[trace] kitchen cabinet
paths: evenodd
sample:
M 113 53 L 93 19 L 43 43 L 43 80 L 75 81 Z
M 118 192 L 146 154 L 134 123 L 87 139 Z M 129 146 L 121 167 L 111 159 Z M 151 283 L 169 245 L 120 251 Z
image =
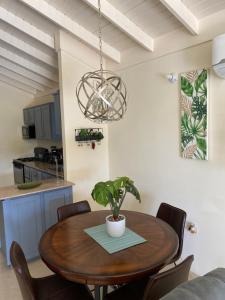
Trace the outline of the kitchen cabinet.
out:
M 64 205 L 71 203 L 71 197 L 70 192 L 69 190 L 65 191 L 66 190 L 63 190 L 59 191 L 52 191 L 48 192 L 43 195 L 44 201 L 43 200 L 44 206 L 44 213 L 45 227 L 48 228 L 55 224 L 57 221 L 57 208 Z
M 17 241 L 22 247 L 26 257 L 28 260 L 39 256 L 38 247 L 39 241 L 44 232 L 51 226 L 57 222 L 57 208 L 63 205 L 68 204 L 73 202 L 72 190 L 72 186 L 45 191 L 33 193 L 23 196 L 17 196 L 13 198 L 0 201 L 0 235 L 3 255 L 5 256 L 6 264 L 11 265 L 9 252 L 12 241 Z
M 42 105 L 37 107 L 36 106 L 34 110 L 35 112 L 35 122 L 36 138 L 39 139 L 46 140 L 50 140 L 52 139 L 51 128 L 51 103 L 49 103 Z
M 5 246 L 3 242 L 1 242 L 5 239 L 4 234 L 4 229 L 3 231 L 4 226 L 3 213 L 3 209 L 1 205 L 0 206 L 0 246 L 1 250 L 5 256 Z
M 42 125 L 43 135 L 43 139 L 50 140 L 52 139 L 52 135 L 51 120 L 51 108 L 53 104 L 51 103 L 47 104 L 46 104 L 41 107 L 42 111 Z
M 16 184 L 20 184 L 24 182 L 24 169 L 23 165 L 19 163 L 14 161 L 13 164 L 14 177 L 14 181 Z
M 24 122 L 25 125 L 34 125 L 35 123 L 35 112 L 33 107 L 29 108 L 27 108 L 23 110 L 23 114 Z
M 30 177 L 31 168 L 30 168 L 26 166 L 24 166 L 24 176 L 25 182 L 28 182 L 32 181 L 30 180 L 31 176 Z
M 55 179 L 56 177 L 56 175 L 50 174 L 44 171 L 35 169 L 27 166 L 24 166 L 24 174 L 25 182 L 38 181 L 51 179 Z
M 39 181 L 43 179 L 42 176 L 42 172 L 38 170 L 34 169 L 30 169 L 30 181 Z
M 30 195 L 27 197 L 22 197 L 11 200 L 7 200 L 3 202 L 3 210 L 2 210 L 4 217 L 4 232 L 5 240 L 2 241 L 5 245 L 7 261 L 7 265 L 11 264 L 10 263 L 9 258 L 9 251 L 12 241 L 17 241 L 21 245 L 23 249 L 27 259 L 30 259 L 38 256 L 38 252 L 37 241 L 39 241 L 43 232 L 42 218 L 41 199 L 40 195 Z
M 56 178 L 56 176 L 45 172 L 42 172 L 41 176 L 42 180 L 52 179 Z
M 60 96 L 58 91 L 57 93 L 53 94 L 54 100 L 53 102 L 47 103 L 29 108 L 25 108 L 23 111 L 24 120 L 24 124 L 29 125 L 35 125 L 36 139 L 43 140 L 50 140 L 61 141 L 62 138 L 61 121 Z
M 36 139 L 42 139 L 43 137 L 42 120 L 42 116 L 41 107 L 39 106 L 40 107 L 36 107 L 34 108 L 35 116 L 34 114 L 35 121 L 35 125 Z

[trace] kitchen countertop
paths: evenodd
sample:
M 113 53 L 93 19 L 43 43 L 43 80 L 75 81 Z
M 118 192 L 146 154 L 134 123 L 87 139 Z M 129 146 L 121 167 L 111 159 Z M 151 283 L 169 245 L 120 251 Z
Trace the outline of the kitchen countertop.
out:
M 29 189 L 24 189 L 22 190 L 18 189 L 16 185 L 8 186 L 4 187 L 0 187 L 0 201 L 2 201 L 8 199 L 20 197 L 42 192 L 51 190 L 60 189 L 72 186 L 75 184 L 70 182 L 69 181 L 52 179 L 53 180 L 44 180 L 41 185 L 35 188 Z
M 24 164 L 24 166 L 28 166 L 28 167 L 36 169 L 47 173 L 52 175 L 56 176 L 56 171 L 54 167 L 56 165 L 53 165 L 47 162 L 33 161 L 29 161 L 31 162 L 20 162 Z M 58 177 L 63 178 L 64 178 L 64 174 L 61 170 L 59 173 L 58 171 Z

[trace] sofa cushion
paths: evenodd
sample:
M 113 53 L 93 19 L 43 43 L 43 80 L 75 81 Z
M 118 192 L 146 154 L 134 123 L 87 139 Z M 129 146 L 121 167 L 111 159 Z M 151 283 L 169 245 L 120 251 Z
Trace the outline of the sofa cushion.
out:
M 179 299 L 186 300 L 225 300 L 225 269 L 219 268 L 210 272 L 203 276 L 187 282 L 182 284 L 166 295 L 160 300 L 181 300 Z

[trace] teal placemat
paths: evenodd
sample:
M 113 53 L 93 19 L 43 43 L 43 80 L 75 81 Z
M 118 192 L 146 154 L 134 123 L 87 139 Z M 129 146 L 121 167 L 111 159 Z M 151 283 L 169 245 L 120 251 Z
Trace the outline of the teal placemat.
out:
M 146 242 L 146 240 L 142 237 L 131 230 L 127 228 L 126 229 L 124 235 L 121 237 L 111 237 L 107 234 L 106 230 L 106 226 L 107 225 L 104 224 L 100 225 L 85 229 L 84 231 L 91 237 L 109 253 L 111 254 L 130 247 L 139 244 Z

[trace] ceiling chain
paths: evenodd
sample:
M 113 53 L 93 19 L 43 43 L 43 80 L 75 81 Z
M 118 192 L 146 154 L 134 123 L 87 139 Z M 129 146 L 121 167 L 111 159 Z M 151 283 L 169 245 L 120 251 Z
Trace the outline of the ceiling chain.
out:
M 99 23 L 98 33 L 99 41 L 99 48 L 100 64 L 100 70 L 103 71 L 103 62 L 102 47 L 102 35 L 101 22 L 102 18 L 101 7 L 101 2 L 102 1 L 98 0 L 98 7 Z
M 79 106 L 81 111 L 84 115 L 88 119 L 98 123 L 116 121 L 122 119 L 125 113 L 127 108 L 127 104 L 126 100 L 127 96 L 127 92 L 125 84 L 119 76 L 112 72 L 107 70 L 103 69 L 102 39 L 102 21 L 101 4 L 100 0 L 98 0 L 98 8 L 99 26 L 98 30 L 99 44 L 100 70 L 85 73 L 81 78 L 77 85 L 76 90 L 76 94 Z

